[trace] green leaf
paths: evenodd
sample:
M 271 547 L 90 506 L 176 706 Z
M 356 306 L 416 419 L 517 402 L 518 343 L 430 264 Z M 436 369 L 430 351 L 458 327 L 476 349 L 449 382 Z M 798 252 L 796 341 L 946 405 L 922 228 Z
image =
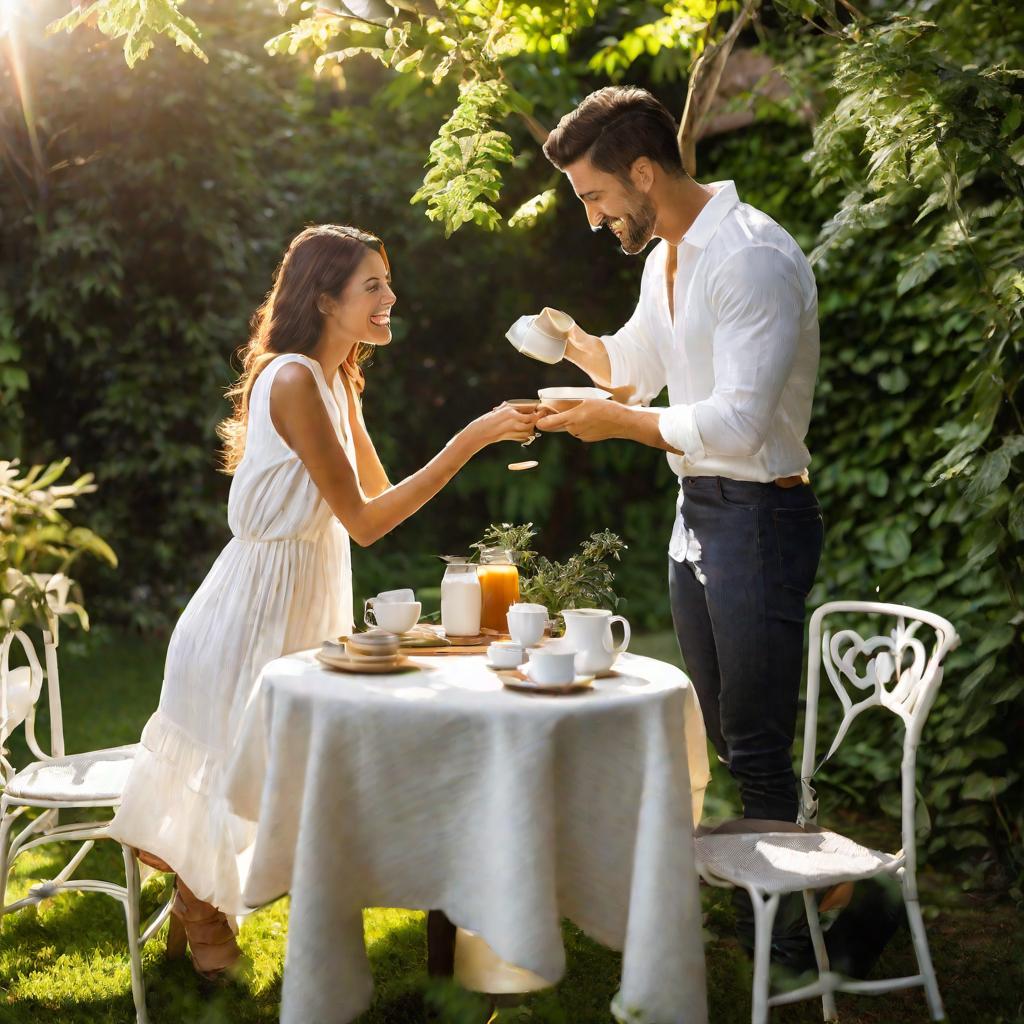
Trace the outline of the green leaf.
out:
M 410 71 L 419 66 L 423 57 L 424 51 L 419 49 L 400 60 L 397 64 L 394 65 L 396 71 L 402 73 Z
M 912 549 L 912 543 L 909 534 L 901 528 L 895 527 L 888 530 L 886 537 L 886 548 L 892 559 L 898 563 L 902 563 L 910 556 Z
M 1012 137 L 1017 131 L 1021 124 L 1022 118 L 1022 107 L 1019 100 L 1016 105 L 1011 108 L 1004 117 L 1001 125 L 1000 134 L 1005 137 Z
M 889 489 L 889 479 L 888 475 L 884 470 L 878 469 L 873 469 L 868 472 L 866 479 L 866 483 L 868 491 L 873 497 L 884 497 Z
M 1012 679 L 999 689 L 993 692 L 990 698 L 990 703 L 994 705 L 1010 701 L 1014 701 L 1024 693 L 1024 678 Z
M 960 692 L 962 699 L 968 699 L 981 682 L 987 678 L 995 667 L 998 659 L 993 655 L 981 663 L 966 677 L 961 685 Z
M 508 220 L 508 226 L 512 228 L 528 228 L 536 226 L 537 222 L 550 213 L 555 207 L 557 200 L 557 189 L 551 188 L 536 195 L 522 204 L 512 215 Z
M 1015 490 L 1010 500 L 1008 515 L 1008 529 L 1011 536 L 1018 541 L 1024 540 L 1024 484 L 1020 484 Z
M 967 777 L 961 790 L 961 797 L 965 800 L 990 800 L 1004 792 L 1009 783 L 1006 777 L 991 777 L 981 772 L 973 772 Z
M 118 566 L 118 560 L 114 551 L 105 541 L 90 530 L 83 527 L 76 527 L 68 532 L 68 542 L 101 558 L 113 567 Z
M 883 390 L 891 394 L 897 394 L 906 390 L 910 383 L 909 378 L 904 370 L 900 367 L 896 367 L 893 371 L 884 371 L 878 375 L 879 384 Z
M 982 460 L 965 491 L 965 500 L 976 502 L 997 490 L 1009 475 L 1012 459 L 1015 454 L 1016 445 L 1010 443 L 1015 438 L 1008 438 L 999 449 L 986 455 Z
M 39 476 L 32 475 L 33 482 L 31 487 L 36 490 L 44 490 L 56 482 L 63 474 L 70 464 L 70 458 L 66 458 L 60 461 L 50 464 Z M 33 466 L 33 471 L 37 468 Z
M 990 838 L 977 830 L 969 829 L 957 830 L 952 833 L 950 837 L 951 845 L 956 849 L 960 850 L 978 847 L 988 848 L 991 844 Z

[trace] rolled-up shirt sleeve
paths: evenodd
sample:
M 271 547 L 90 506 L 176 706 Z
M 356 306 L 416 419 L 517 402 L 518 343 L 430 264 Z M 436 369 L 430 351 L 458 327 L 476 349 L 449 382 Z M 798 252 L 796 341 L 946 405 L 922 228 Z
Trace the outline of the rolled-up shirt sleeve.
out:
M 650 271 L 645 271 L 638 304 L 628 322 L 615 334 L 600 337 L 610 361 L 612 387 L 629 386 L 633 392 L 629 403 L 649 404 L 663 389 L 667 382 L 666 371 L 661 353 L 650 329 L 648 305 L 650 301 L 648 276 Z
M 755 455 L 762 447 L 792 368 L 798 347 L 803 298 L 797 269 L 788 255 L 769 245 L 746 247 L 728 258 L 710 283 L 711 305 L 717 320 L 712 339 L 715 388 L 708 398 L 692 404 L 673 405 L 660 414 L 659 427 L 664 440 L 694 464 L 707 456 L 744 457 Z

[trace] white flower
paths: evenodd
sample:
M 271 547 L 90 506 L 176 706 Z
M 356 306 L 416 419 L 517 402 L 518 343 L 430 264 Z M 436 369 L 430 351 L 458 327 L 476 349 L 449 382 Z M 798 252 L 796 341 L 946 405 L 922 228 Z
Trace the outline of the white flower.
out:
M 60 615 L 69 611 L 68 597 L 73 581 L 61 572 L 52 575 L 40 574 L 33 574 L 36 583 L 44 593 L 47 606 L 55 614 Z
M 8 593 L 15 594 L 24 589 L 28 582 L 27 577 L 22 572 L 12 567 L 5 569 L 4 578 L 4 588 Z

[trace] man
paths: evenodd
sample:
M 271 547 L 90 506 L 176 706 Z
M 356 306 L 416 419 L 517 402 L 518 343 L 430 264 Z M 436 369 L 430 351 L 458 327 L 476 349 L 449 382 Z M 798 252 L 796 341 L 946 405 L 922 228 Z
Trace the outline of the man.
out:
M 720 826 L 727 831 L 796 830 L 798 799 L 791 754 L 801 679 L 805 602 L 815 577 L 823 540 L 823 517 L 808 478 L 809 453 L 804 441 L 809 423 L 819 355 L 816 288 L 810 265 L 792 237 L 768 216 L 740 200 L 733 182 L 700 185 L 682 168 L 675 120 L 652 95 L 638 88 L 609 87 L 593 93 L 559 122 L 543 147 L 548 159 L 566 174 L 595 231 L 608 227 L 628 256 L 641 253 L 655 237 L 662 241 L 647 256 L 636 311 L 617 334 L 599 338 L 573 327 L 565 355 L 618 398 L 628 394 L 636 404 L 591 400 L 537 422 L 540 429 L 564 429 L 585 442 L 621 437 L 664 450 L 681 486 L 669 549 L 670 603 L 680 650 L 699 699 L 708 736 L 739 785 L 745 821 Z M 902 920 L 902 899 L 880 886 L 864 886 L 825 936 L 833 969 L 864 978 Z M 772 959 L 800 971 L 815 964 L 801 899 L 798 895 L 781 904 L 773 932 Z M 749 948 L 752 940 L 749 900 L 737 890 L 738 934 Z M 850 899 L 849 886 L 827 892 L 818 907 L 842 906 Z M 668 408 L 646 407 L 667 386 Z
M 795 822 L 799 805 L 791 755 L 801 677 L 805 601 L 815 576 L 823 540 L 822 512 L 806 477 L 810 456 L 804 441 L 809 422 L 819 354 L 816 288 L 810 266 L 793 238 L 767 215 L 740 201 L 732 181 L 702 186 L 683 170 L 673 116 L 650 94 L 638 88 L 608 87 L 591 94 L 549 134 L 544 153 L 566 176 L 583 204 L 592 230 L 610 229 L 626 254 L 640 254 L 654 238 L 662 239 L 646 258 L 638 305 L 628 323 L 614 335 L 598 338 L 574 327 L 565 354 L 598 384 L 632 396 L 639 406 L 595 399 L 539 421 L 540 430 L 564 429 L 586 442 L 623 437 L 667 451 L 669 464 L 680 480 L 678 510 L 669 548 L 669 578 L 672 615 L 683 659 L 700 702 L 709 738 L 739 784 L 745 818 Z M 645 407 L 667 386 L 668 408 Z

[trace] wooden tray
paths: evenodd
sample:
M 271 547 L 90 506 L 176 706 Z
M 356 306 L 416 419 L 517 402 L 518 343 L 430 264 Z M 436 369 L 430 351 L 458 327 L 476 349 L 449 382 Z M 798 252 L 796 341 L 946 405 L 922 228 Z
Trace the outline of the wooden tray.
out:
M 454 645 L 438 647 L 401 648 L 407 653 L 409 657 L 434 656 L 442 655 L 447 656 L 481 654 L 486 654 L 492 640 L 488 638 L 487 642 L 464 645 Z M 503 639 L 498 636 L 493 639 Z
M 451 637 L 448 644 L 434 647 L 413 647 L 401 648 L 409 657 L 467 655 L 486 654 L 489 644 L 495 641 L 510 639 L 509 635 L 496 632 L 488 629 L 473 637 Z
M 495 641 L 511 639 L 509 634 L 485 630 L 476 636 L 470 637 L 452 637 L 447 644 L 435 646 L 405 645 L 400 646 L 399 650 L 406 657 L 470 654 L 486 654 L 489 644 Z M 346 641 L 348 637 L 340 637 L 340 641 Z

